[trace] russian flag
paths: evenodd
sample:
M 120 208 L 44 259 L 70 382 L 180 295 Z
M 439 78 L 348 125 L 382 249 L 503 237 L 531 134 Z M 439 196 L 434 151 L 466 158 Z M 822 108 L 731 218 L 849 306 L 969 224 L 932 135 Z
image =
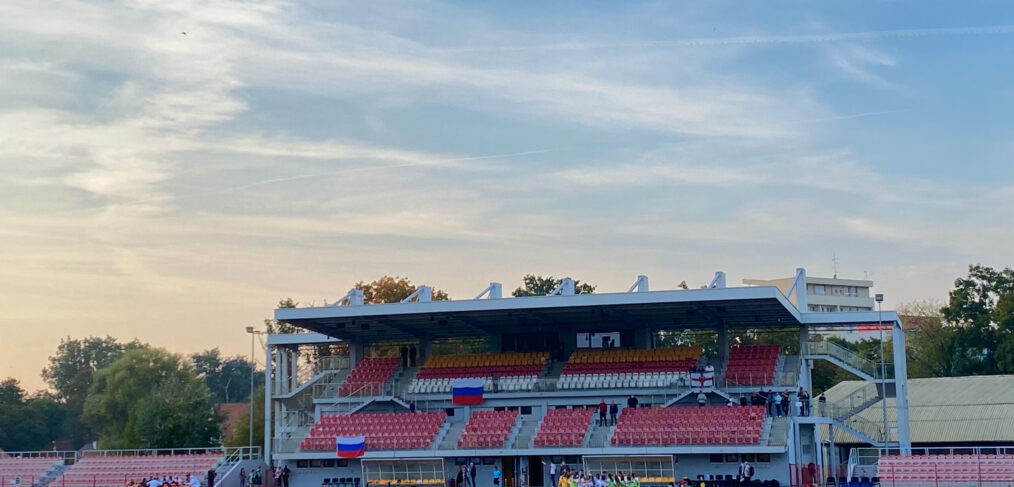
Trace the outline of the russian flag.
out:
M 361 435 L 362 436 L 350 437 L 336 437 L 336 450 L 338 458 L 357 458 L 363 456 L 365 451 L 365 437 Z
M 482 404 L 484 390 L 482 378 L 463 378 L 452 381 L 452 403 L 456 405 L 475 405 Z

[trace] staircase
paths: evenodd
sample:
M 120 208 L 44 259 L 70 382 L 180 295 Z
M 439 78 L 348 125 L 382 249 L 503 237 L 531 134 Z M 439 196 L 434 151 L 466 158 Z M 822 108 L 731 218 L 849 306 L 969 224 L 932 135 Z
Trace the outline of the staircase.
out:
M 593 420 L 590 431 L 583 446 L 590 448 L 604 448 L 610 446 L 610 442 L 615 426 L 611 425 L 599 426 L 597 414 Z
M 788 433 L 788 417 L 766 417 L 764 423 L 764 427 L 767 431 L 767 444 L 770 446 L 783 446 L 787 445 Z M 764 434 L 762 429 L 761 443 L 763 444 Z
M 867 381 L 875 381 L 877 376 L 881 375 L 876 364 L 872 361 L 866 359 L 845 348 L 833 343 L 825 341 L 809 341 L 806 358 L 813 360 L 822 359 L 830 362 L 842 368 Z
M 417 366 L 416 367 L 400 368 L 397 370 L 391 382 L 392 395 L 403 398 L 403 399 L 407 397 L 408 388 L 412 381 L 416 376 L 421 367 Z
M 562 375 L 562 371 L 567 362 L 564 361 L 553 361 L 550 365 L 546 374 L 546 378 L 557 378 Z
M 35 487 L 45 487 L 53 481 L 61 476 L 68 467 L 62 463 L 53 467 L 52 467 L 39 477 L 35 483 Z
M 451 423 L 447 431 L 443 437 L 439 442 L 439 450 L 456 450 L 458 447 L 457 443 L 463 432 L 467 421 L 459 421 Z
M 533 444 L 534 438 L 541 423 L 543 416 L 531 415 L 520 417 L 520 426 L 511 444 L 513 448 L 518 449 L 527 448 L 531 448 Z

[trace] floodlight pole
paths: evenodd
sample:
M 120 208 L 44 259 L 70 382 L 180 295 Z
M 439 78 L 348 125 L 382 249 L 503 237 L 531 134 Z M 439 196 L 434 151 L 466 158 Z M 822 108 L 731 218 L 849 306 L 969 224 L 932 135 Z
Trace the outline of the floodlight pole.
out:
M 248 444 L 252 452 L 253 442 L 253 425 L 254 409 L 255 365 L 255 344 L 254 340 L 257 333 L 252 326 L 246 327 L 246 332 L 250 334 L 251 342 L 251 361 L 249 403 L 249 409 Z
M 880 346 L 881 352 L 880 356 L 881 374 L 880 380 L 881 388 L 882 418 L 883 422 L 883 441 L 886 447 L 889 437 L 887 422 L 886 393 L 886 369 L 884 337 L 882 322 L 882 302 L 884 298 L 883 294 L 875 294 L 878 311 L 878 328 L 880 336 Z

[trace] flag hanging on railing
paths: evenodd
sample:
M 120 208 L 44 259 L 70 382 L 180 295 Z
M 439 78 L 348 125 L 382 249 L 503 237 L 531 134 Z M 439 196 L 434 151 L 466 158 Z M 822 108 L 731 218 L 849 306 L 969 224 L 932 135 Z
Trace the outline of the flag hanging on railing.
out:
M 713 387 L 715 374 L 713 366 L 708 366 L 707 368 L 703 369 L 696 368 L 692 370 L 690 374 L 691 378 L 691 386 L 696 388 Z
M 363 456 L 365 451 L 365 436 L 347 437 L 340 437 L 336 437 L 336 450 L 338 458 L 357 458 Z
M 455 379 L 452 383 L 452 403 L 456 405 L 475 405 L 482 404 L 484 390 L 482 378 L 463 378 L 461 379 Z

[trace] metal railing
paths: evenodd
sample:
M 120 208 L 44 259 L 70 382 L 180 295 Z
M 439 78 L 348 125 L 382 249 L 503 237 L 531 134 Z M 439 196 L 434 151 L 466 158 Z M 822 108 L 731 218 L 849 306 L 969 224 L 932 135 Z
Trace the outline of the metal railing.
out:
M 832 417 L 836 419 L 840 419 L 855 415 L 861 409 L 868 407 L 873 403 L 881 399 L 879 388 L 876 383 L 868 383 L 841 399 L 832 403 L 819 405 L 817 413 L 822 416 Z
M 91 450 L 82 452 L 80 458 L 99 456 L 103 457 L 114 456 L 158 456 L 181 455 L 195 455 L 218 454 L 223 456 L 227 456 L 234 451 L 251 447 L 203 447 L 181 448 L 157 449 L 129 449 L 107 450 Z
M 0 459 L 34 458 L 47 458 L 51 457 L 68 459 L 66 458 L 76 459 L 78 455 L 78 451 L 52 450 L 42 450 L 38 451 L 0 451 Z
M 834 358 L 874 378 L 881 378 L 881 373 L 880 368 L 876 362 L 867 359 L 846 348 L 831 342 L 824 340 L 808 341 L 808 351 L 807 355 L 826 355 Z M 888 368 L 888 378 L 892 377 L 893 366 Z

